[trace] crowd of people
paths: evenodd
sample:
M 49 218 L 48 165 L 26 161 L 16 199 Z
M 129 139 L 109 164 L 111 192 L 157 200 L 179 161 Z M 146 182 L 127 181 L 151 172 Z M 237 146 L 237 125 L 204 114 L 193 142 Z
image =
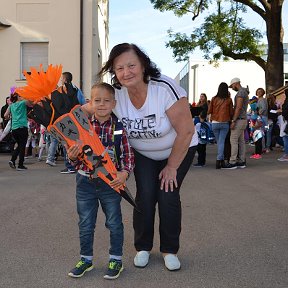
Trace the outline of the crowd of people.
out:
M 165 267 L 171 272 L 181 269 L 181 262 L 177 255 L 180 245 L 181 221 L 181 211 L 180 188 L 197 152 L 198 156 L 195 167 L 203 167 L 206 163 L 206 145 L 213 140 L 217 146 L 216 169 L 233 169 L 246 167 L 246 157 L 245 146 L 250 140 L 255 146 L 255 153 L 249 158 L 260 159 L 263 152 L 268 153 L 273 150 L 274 140 L 283 141 L 284 154 L 278 161 L 288 161 L 288 135 L 286 126 L 288 118 L 287 96 L 284 103 L 278 103 L 272 94 L 265 98 L 264 88 L 257 89 L 255 97 L 249 98 L 249 89 L 242 87 L 240 78 L 233 78 L 229 85 L 223 81 L 209 104 L 205 93 L 201 94 L 199 103 L 189 106 L 186 91 L 170 78 L 162 74 L 146 53 L 134 44 L 124 43 L 116 45 L 111 51 L 108 60 L 98 74 L 100 80 L 106 72 L 111 74 L 112 85 L 100 81 L 91 88 L 91 99 L 86 104 L 84 96 L 79 94 L 78 101 L 84 112 L 88 114 L 92 126 L 117 168 L 117 173 L 109 185 L 99 178 L 91 179 L 86 162 L 80 156 L 80 143 L 69 146 L 64 146 L 65 166 L 63 173 L 77 173 L 76 194 L 80 247 L 80 259 L 68 275 L 72 277 L 79 278 L 93 269 L 93 245 L 98 208 L 101 204 L 106 218 L 105 224 L 110 232 L 110 242 L 108 268 L 104 279 L 117 279 L 123 270 L 123 226 L 120 206 L 121 198 L 114 190 L 124 184 L 133 170 L 136 183 L 136 207 L 133 212 L 134 244 L 136 252 L 134 259 L 134 267 L 143 268 L 147 266 L 152 255 L 156 205 L 158 205 L 160 244 L 159 250 L 162 254 Z M 11 93 L 12 104 L 7 100 L 4 116 L 6 122 L 11 117 L 11 128 L 13 137 L 17 143 L 9 163 L 11 168 L 16 169 L 16 160 L 19 155 L 18 170 L 25 170 L 24 161 L 32 144 L 32 154 L 42 160 L 44 143 L 51 142 L 47 154 L 46 165 L 55 166 L 55 151 L 59 141 L 47 132 L 43 126 L 37 128 L 32 121 L 28 124 L 28 111 L 32 103 L 23 99 L 16 93 Z M 62 85 L 72 85 L 72 74 L 65 72 L 62 76 Z M 229 88 L 237 92 L 233 102 L 231 98 Z M 78 97 L 79 88 L 73 86 Z M 40 148 L 36 153 L 37 142 Z
M 194 105 L 190 105 L 190 109 L 198 133 L 199 143 L 197 148 L 198 156 L 198 162 L 193 165 L 195 167 L 201 167 L 205 166 L 206 160 L 206 145 L 212 142 L 217 144 L 217 148 L 216 169 L 227 169 L 246 168 L 246 157 L 253 159 L 261 159 L 263 154 L 272 152 L 275 146 L 281 147 L 284 153 L 282 157 L 278 158 L 278 161 L 288 161 L 287 133 L 284 132 L 287 125 L 287 112 L 288 90 L 285 90 L 285 97 L 278 100 L 272 93 L 265 97 L 265 89 L 259 88 L 255 91 L 255 95 L 249 98 L 250 90 L 241 86 L 241 82 L 239 78 L 233 78 L 230 83 L 230 86 L 224 82 L 220 83 L 216 96 L 212 97 L 210 104 L 205 93 L 200 94 L 200 101 Z M 246 143 L 255 146 L 255 152 L 251 155 L 246 155 Z M 228 88 L 232 88 L 236 94 L 233 102 Z M 214 134 L 214 137 L 209 137 L 209 131 Z
M 14 91 L 16 87 L 10 87 L 10 96 L 6 98 L 6 104 L 1 109 L 2 126 L 0 136 L 0 141 L 8 141 L 12 151 L 12 156 L 9 163 L 10 167 L 18 171 L 27 170 L 27 168 L 24 164 L 25 159 L 32 157 L 37 159 L 39 162 L 45 160 L 47 165 L 54 167 L 59 156 L 63 156 L 65 165 L 65 168 L 59 172 L 63 174 L 69 174 L 77 172 L 68 160 L 65 147 L 51 134 L 46 130 L 45 126 L 38 123 L 33 119 L 32 111 L 33 107 L 32 103 L 24 99 Z M 79 103 L 81 106 L 87 102 L 81 90 L 72 83 L 73 75 L 69 72 L 63 72 L 60 81 L 59 85 L 72 85 Z M 19 156 L 18 165 L 16 162 Z

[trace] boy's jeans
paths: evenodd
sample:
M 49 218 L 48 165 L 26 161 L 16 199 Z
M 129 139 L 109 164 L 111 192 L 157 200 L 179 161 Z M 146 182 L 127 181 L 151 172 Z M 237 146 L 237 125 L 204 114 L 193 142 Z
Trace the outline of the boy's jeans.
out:
M 110 244 L 109 255 L 122 256 L 123 252 L 122 253 L 124 235 L 121 210 L 120 201 L 121 203 L 121 196 L 116 192 L 107 184 L 98 178 L 91 180 L 87 177 L 77 173 L 76 178 L 76 190 L 77 210 L 79 217 L 79 221 L 80 251 L 80 255 L 87 256 L 93 256 L 93 251 L 94 233 L 96 222 L 99 203 L 100 202 L 102 209 L 106 217 L 105 225 L 110 231 Z

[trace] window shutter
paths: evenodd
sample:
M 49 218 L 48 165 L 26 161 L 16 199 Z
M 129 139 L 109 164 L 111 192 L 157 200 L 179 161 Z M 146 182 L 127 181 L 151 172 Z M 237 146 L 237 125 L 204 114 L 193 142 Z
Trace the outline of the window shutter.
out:
M 35 67 L 37 70 L 42 63 L 44 71 L 48 68 L 48 43 L 46 42 L 22 42 L 21 45 L 21 57 L 22 61 L 21 66 L 21 79 L 24 79 L 23 71 L 25 70 L 30 73 L 30 67 Z

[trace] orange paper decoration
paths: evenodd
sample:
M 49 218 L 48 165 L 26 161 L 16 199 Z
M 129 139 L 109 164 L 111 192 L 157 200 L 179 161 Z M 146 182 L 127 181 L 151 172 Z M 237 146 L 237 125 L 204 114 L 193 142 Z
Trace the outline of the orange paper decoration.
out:
M 15 92 L 19 94 L 23 98 L 33 102 L 38 102 L 46 97 L 50 98 L 50 95 L 56 88 L 62 73 L 62 65 L 58 65 L 52 66 L 52 64 L 49 65 L 46 72 L 44 72 L 42 63 L 40 65 L 39 72 L 33 67 L 31 67 L 31 76 L 24 70 L 23 74 L 25 75 L 27 82 L 27 86 L 23 87 L 16 88 Z

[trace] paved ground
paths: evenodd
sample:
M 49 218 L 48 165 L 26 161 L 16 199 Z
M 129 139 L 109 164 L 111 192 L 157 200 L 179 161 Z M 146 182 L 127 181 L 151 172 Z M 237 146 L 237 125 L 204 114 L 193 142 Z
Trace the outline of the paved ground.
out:
M 144 269 L 137 269 L 132 265 L 135 252 L 133 246 L 133 234 L 131 218 L 132 210 L 130 205 L 123 201 L 123 214 L 125 226 L 125 255 L 124 262 L 125 268 L 120 278 L 114 281 L 104 280 L 103 275 L 106 269 L 108 253 L 108 233 L 104 226 L 103 213 L 99 213 L 95 239 L 95 269 L 81 279 L 71 279 L 66 274 L 78 260 L 78 241 L 77 218 L 75 206 L 75 175 L 63 175 L 58 172 L 63 168 L 63 161 L 56 167 L 49 167 L 43 162 L 39 163 L 32 159 L 27 160 L 28 171 L 16 172 L 8 167 L 9 154 L 0 154 L 0 253 L 1 257 L 0 268 L 0 288 L 36 288 L 112 287 L 147 288 L 151 287 L 240 288 L 288 288 L 288 191 L 287 187 L 288 163 L 276 161 L 282 153 L 278 150 L 264 156 L 262 160 L 249 160 L 247 169 L 227 170 L 215 170 L 215 146 L 211 144 L 208 148 L 207 164 L 205 168 L 191 168 L 182 186 L 183 222 L 179 255 L 182 263 L 182 269 L 176 273 L 165 270 L 159 248 L 159 238 L 156 232 L 155 244 L 149 265 Z M 129 182 L 130 191 L 135 191 L 133 177 Z

